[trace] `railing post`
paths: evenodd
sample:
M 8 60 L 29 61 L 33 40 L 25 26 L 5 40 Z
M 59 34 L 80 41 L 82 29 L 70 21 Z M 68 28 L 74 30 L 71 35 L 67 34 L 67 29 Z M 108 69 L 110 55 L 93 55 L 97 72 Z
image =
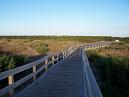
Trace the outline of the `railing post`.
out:
M 67 52 L 65 52 L 65 57 L 67 57 Z
M 34 73 L 33 78 L 33 82 L 36 78 L 36 66 L 33 66 L 33 75 Z
M 56 57 L 57 55 L 57 63 L 59 61 L 59 57 L 57 53 Z
M 54 64 L 54 56 L 52 56 L 52 64 Z
M 13 97 L 14 93 L 14 89 L 13 85 L 14 81 L 14 77 L 15 76 L 11 75 L 9 76 L 8 77 L 8 83 L 10 88 L 9 91 L 9 97 Z
M 48 62 L 48 61 L 46 58 L 45 62 L 45 66 Z M 45 71 L 49 70 L 48 69 L 47 65 L 45 68 Z
M 67 52 L 65 52 L 65 57 L 67 57 Z
M 63 56 L 63 60 L 65 57 L 65 52 L 62 51 Z
M 78 48 L 79 48 L 78 44 L 77 47 Z
M 67 56 L 69 56 L 69 48 L 67 51 Z
M 97 44 L 97 49 L 99 46 L 99 44 Z

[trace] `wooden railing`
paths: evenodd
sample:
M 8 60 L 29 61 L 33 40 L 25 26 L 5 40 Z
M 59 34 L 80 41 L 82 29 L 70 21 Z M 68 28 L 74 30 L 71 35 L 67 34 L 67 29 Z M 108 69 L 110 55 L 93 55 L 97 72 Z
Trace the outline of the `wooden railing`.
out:
M 32 78 L 33 78 L 33 81 L 37 80 L 36 79 L 37 74 L 39 73 L 43 70 L 47 71 L 48 70 L 48 66 L 51 64 L 55 64 L 54 63 L 59 61 L 60 60 L 65 58 L 73 53 L 78 49 L 76 48 L 82 48 L 87 50 L 92 49 L 100 48 L 103 47 L 108 46 L 112 43 L 110 42 L 97 42 L 99 43 L 94 43 L 79 45 L 72 47 L 70 47 L 70 48 L 66 50 L 52 55 L 48 55 L 38 60 L 28 64 L 12 69 L 4 72 L 0 73 L 0 80 L 2 80 L 6 78 L 8 79 L 8 86 L 5 87 L 0 90 L 0 96 L 2 96 L 8 93 L 8 96 L 11 97 L 14 95 L 14 89 L 22 84 L 28 80 Z M 26 70 L 29 70 L 27 69 L 32 69 L 32 73 L 31 73 L 20 79 L 16 81 L 14 81 L 14 75 Z M 42 65 L 41 67 L 37 69 L 37 67 L 39 64 L 43 64 Z M 52 60 L 49 60 L 50 59 Z
M 62 52 L 57 53 L 52 55 L 48 55 L 38 60 L 28 64 L 12 69 L 4 72 L 0 73 L 0 80 L 2 80 L 6 78 L 8 78 L 8 86 L 7 86 L 0 90 L 0 96 L 5 95 L 3 94 L 9 93 L 9 97 L 12 97 L 14 94 L 14 89 L 22 84 L 28 80 L 32 78 L 33 78 L 34 81 L 36 79 L 36 75 L 42 71 L 44 68 L 46 72 L 48 70 L 48 66 L 51 64 L 55 64 L 54 63 L 59 61 L 59 60 L 63 59 L 68 56 L 76 50 L 76 47 L 72 48 L 72 47 L 70 48 L 69 49 Z M 28 69 L 30 69 L 31 67 L 33 72 L 27 75 L 19 80 L 15 82 L 14 81 L 14 75 L 19 73 Z M 38 65 L 41 64 L 43 65 L 41 67 L 37 69 L 37 65 Z M 47 59 L 51 59 L 50 61 Z
M 82 58 L 84 67 L 83 70 L 84 68 L 85 76 L 84 74 L 85 83 L 86 83 L 84 87 L 85 87 L 85 92 L 88 94 L 85 94 L 89 96 L 87 97 L 103 97 L 98 85 L 92 71 L 90 67 L 88 59 L 86 54 L 84 50 L 85 49 L 81 49 Z
M 81 47 L 85 50 L 89 50 L 94 49 L 106 47 L 111 45 L 112 42 L 108 41 L 104 42 L 106 41 L 101 41 L 103 42 L 93 43 L 89 43 L 80 45 L 80 47 Z

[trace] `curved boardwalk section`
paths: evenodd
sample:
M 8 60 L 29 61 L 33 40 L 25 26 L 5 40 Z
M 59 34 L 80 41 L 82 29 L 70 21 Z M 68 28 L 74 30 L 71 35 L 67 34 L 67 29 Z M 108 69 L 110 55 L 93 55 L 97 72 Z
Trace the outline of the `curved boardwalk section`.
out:
M 68 57 L 61 61 L 56 64 L 47 72 L 38 79 L 36 81 L 34 85 L 29 87 L 24 90 L 25 92 L 18 97 L 86 97 L 84 86 L 84 72 L 83 68 L 84 66 L 83 64 L 80 50 L 79 50 L 75 53 L 74 53 Z

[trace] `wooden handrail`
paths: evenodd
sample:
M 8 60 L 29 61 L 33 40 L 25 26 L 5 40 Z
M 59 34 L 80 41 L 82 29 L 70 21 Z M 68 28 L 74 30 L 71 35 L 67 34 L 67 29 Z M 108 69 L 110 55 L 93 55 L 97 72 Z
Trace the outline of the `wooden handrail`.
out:
M 85 49 L 81 49 L 82 58 L 84 66 L 84 70 L 85 74 L 84 72 L 85 76 L 84 74 L 85 83 L 85 87 L 84 85 L 85 89 L 85 91 L 88 93 L 85 95 L 88 95 L 88 97 L 103 97 L 98 85 L 92 71 L 90 67 L 88 59 L 84 50 Z
M 32 78 L 33 78 L 34 81 L 36 79 L 36 75 L 41 71 L 44 69 L 47 71 L 48 70 L 48 66 L 51 64 L 55 64 L 54 63 L 56 60 L 58 63 L 59 59 L 62 59 L 68 56 L 69 55 L 70 55 L 69 53 L 73 52 L 75 48 L 74 47 L 71 51 L 71 52 L 68 53 L 68 50 L 63 51 L 64 53 L 62 54 L 61 52 L 50 55 L 48 55 L 40 59 L 35 61 L 22 66 L 20 66 L 16 68 L 3 72 L 0 73 L 0 80 L 7 78 L 8 78 L 8 86 L 7 86 L 4 88 L 0 90 L 0 96 L 1 96 L 7 93 L 8 91 L 9 93 L 9 97 L 12 97 L 14 94 L 14 88 L 15 88 L 22 84 L 28 80 Z M 31 74 L 27 75 L 19 80 L 15 82 L 14 81 L 14 75 L 21 72 L 26 70 L 30 68 L 32 68 L 32 72 L 33 71 Z M 36 66 L 42 63 L 43 64 L 41 67 L 36 70 Z M 51 58 L 52 60 L 48 62 L 48 59 Z M 55 56 L 59 56 L 57 58 L 53 57 Z M 43 62 L 45 63 L 44 65 Z
M 78 48 L 89 49 L 94 49 L 103 47 L 108 46 L 112 43 L 110 42 L 99 42 L 97 43 L 93 43 L 83 44 L 75 46 L 70 47 L 70 48 L 63 51 L 64 52 L 59 52 L 52 55 L 48 55 L 35 61 L 19 67 L 3 72 L 0 73 L 0 80 L 7 78 L 8 78 L 8 86 L 7 86 L 0 90 L 0 96 L 1 96 L 9 92 L 9 97 L 12 97 L 14 94 L 14 88 L 15 88 L 22 84 L 28 80 L 32 78 L 33 78 L 34 81 L 36 79 L 36 75 L 44 69 L 47 71 L 48 70 L 48 66 L 51 64 L 54 64 L 56 60 L 57 63 L 60 60 L 58 59 L 63 59 L 75 52 Z M 15 82 L 14 81 L 14 75 L 21 72 L 26 70 L 30 68 L 32 68 L 33 72 L 31 74 L 27 75 L 19 80 Z M 43 65 L 41 67 L 36 70 L 36 66 L 42 63 Z M 48 62 L 48 59 L 51 58 L 52 60 Z M 54 57 L 57 56 L 56 58 Z

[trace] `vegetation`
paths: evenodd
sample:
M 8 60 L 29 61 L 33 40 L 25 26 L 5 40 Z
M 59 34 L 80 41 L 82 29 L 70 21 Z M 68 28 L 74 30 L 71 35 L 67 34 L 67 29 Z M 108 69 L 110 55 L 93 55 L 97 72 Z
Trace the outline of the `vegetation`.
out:
M 20 55 L 18 56 L 19 55 L 12 56 L 14 55 L 9 55 L 3 54 L 5 55 L 0 55 L 0 72 L 8 70 L 19 66 L 24 64 L 25 60 L 25 57 Z
M 96 50 L 87 51 L 88 56 L 89 58 L 90 64 L 98 70 L 100 75 L 101 83 L 102 87 L 101 87 L 104 97 L 129 97 L 129 80 L 128 82 L 129 76 L 129 53 L 128 49 L 129 43 L 128 41 L 126 41 L 119 43 L 115 43 L 111 46 L 104 49 Z M 96 72 L 94 71 L 93 71 L 94 73 Z
M 70 47 L 71 46 L 84 43 L 103 41 L 112 41 L 117 39 L 121 41 L 117 43 L 115 42 L 110 46 L 103 49 L 102 48 L 98 50 L 93 50 L 87 51 L 87 52 L 91 65 L 96 68 L 99 72 L 102 86 L 102 90 L 104 97 L 129 97 L 129 80 L 128 82 L 129 76 L 129 38 L 109 37 L 105 37 L 93 36 L 95 37 L 89 36 L 0 36 L 0 72 L 17 67 L 23 65 L 23 64 L 27 58 L 37 57 L 37 56 L 46 54 L 47 53 L 55 53 L 55 52 L 64 50 Z
M 121 38 L 117 37 L 105 36 L 107 37 L 103 36 L 1 36 L 0 39 L 5 39 L 9 41 L 12 39 L 26 39 L 31 41 L 36 40 L 48 40 L 52 39 L 50 40 L 64 41 L 73 41 L 86 42 L 90 42 L 105 41 L 111 41 L 117 39 L 126 41 L 124 40 L 128 40 L 128 38 Z
M 12 56 L 8 56 L 4 55 L 2 56 L 0 56 L 0 72 L 3 71 L 14 68 L 15 67 L 15 63 L 16 63 L 13 57 Z
M 46 44 L 42 44 L 41 42 L 41 44 L 35 47 L 36 51 L 41 54 L 45 54 L 48 50 L 48 45 Z
M 44 55 L 48 52 L 49 53 L 53 53 L 64 50 L 64 49 L 68 48 L 72 45 L 75 45 L 80 43 L 76 41 L 70 41 L 75 39 L 73 38 L 77 38 L 75 37 L 69 37 L 61 36 L 63 37 L 49 36 L 1 36 L 0 39 L 0 54 L 2 58 L 6 53 L 6 57 L 4 57 L 4 59 L 1 63 L 0 68 L 0 72 L 16 67 L 23 65 L 25 62 L 26 59 L 26 62 L 31 62 L 31 60 L 33 61 L 38 58 L 41 58 L 38 56 L 42 56 Z M 3 62 L 8 59 L 8 62 L 11 58 L 15 61 L 15 65 L 14 67 L 12 63 L 11 65 L 13 66 L 9 67 L 9 62 L 5 64 Z

